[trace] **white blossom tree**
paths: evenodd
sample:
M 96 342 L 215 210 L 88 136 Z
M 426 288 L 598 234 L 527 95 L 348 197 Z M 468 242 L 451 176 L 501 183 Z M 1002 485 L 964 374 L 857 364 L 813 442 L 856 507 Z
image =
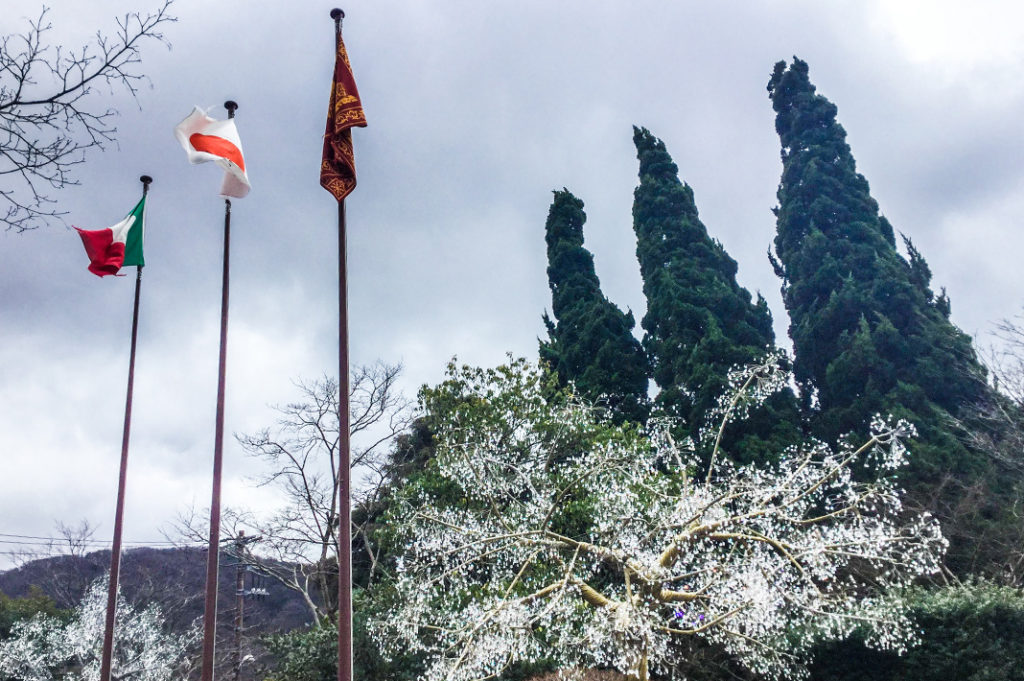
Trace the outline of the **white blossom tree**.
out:
M 774 359 L 737 373 L 719 409 L 720 425 L 705 432 L 708 448 L 673 441 L 666 423 L 615 428 L 595 409 L 571 397 L 555 398 L 542 372 L 521 359 L 494 370 L 449 367 L 449 380 L 420 397 L 436 428 L 437 460 L 420 483 L 408 486 L 393 518 L 401 551 L 396 606 L 372 627 L 384 654 L 415 651 L 429 659 L 426 679 L 462 681 L 491 678 L 516 661 L 554 660 L 564 668 L 612 667 L 643 681 L 651 674 L 682 679 L 690 650 L 714 648 L 752 672 L 776 678 L 801 676 L 802 655 L 818 640 L 844 636 L 857 626 L 868 629 L 873 646 L 901 650 L 915 638 L 898 600 L 884 595 L 936 570 L 946 545 L 936 522 L 928 516 L 906 517 L 894 475 L 907 459 L 901 439 L 913 433 L 910 424 L 877 419 L 863 447 L 832 449 L 817 441 L 785 451 L 773 467 L 736 467 L 718 445 L 722 425 L 743 416 L 749 407 L 786 383 L 787 376 Z M 712 451 L 711 460 L 699 461 L 694 451 Z
M 49 681 L 56 679 L 95 681 L 99 678 L 101 653 L 106 610 L 107 580 L 102 578 L 92 584 L 69 621 L 41 614 L 15 624 L 9 639 L 0 641 L 0 679 L 15 679 L 19 681 Z M 186 652 L 198 638 L 198 628 L 194 627 L 182 635 L 166 631 L 162 612 L 154 605 L 141 609 L 129 605 L 118 595 L 112 678 L 119 680 L 144 681 L 168 681 L 185 678 L 188 671 Z

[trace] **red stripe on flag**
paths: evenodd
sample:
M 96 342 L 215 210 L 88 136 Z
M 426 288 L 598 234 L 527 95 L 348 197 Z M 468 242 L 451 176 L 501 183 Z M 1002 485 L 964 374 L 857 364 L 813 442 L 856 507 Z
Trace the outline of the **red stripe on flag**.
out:
M 192 146 L 198 151 L 206 152 L 226 159 L 233 162 L 244 172 L 245 166 L 241 151 L 235 145 L 225 138 L 195 133 L 190 136 L 189 140 Z
M 125 247 L 124 242 L 113 242 L 111 229 L 93 230 L 83 230 L 75 227 L 81 238 L 87 254 L 90 260 L 89 271 L 99 276 L 116 275 L 121 267 L 124 259 Z

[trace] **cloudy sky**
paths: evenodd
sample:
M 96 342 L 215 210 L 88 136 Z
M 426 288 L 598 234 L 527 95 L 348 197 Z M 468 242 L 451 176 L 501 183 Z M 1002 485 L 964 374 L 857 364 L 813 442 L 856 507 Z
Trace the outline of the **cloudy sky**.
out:
M 348 201 L 352 363 L 403 362 L 405 393 L 440 379 L 447 359 L 494 366 L 509 352 L 533 358 L 549 298 L 543 232 L 551 190 L 566 186 L 587 203 L 586 238 L 607 296 L 642 317 L 644 307 L 630 218 L 637 171 L 630 126 L 645 125 L 664 140 L 694 192 L 703 221 L 738 262 L 740 283 L 767 296 L 782 340 L 788 323 L 766 252 L 775 232 L 772 213 L 781 165 L 766 84 L 774 62 L 796 55 L 809 62 L 813 83 L 837 105 L 860 169 L 895 228 L 911 236 L 952 298 L 954 322 L 986 341 L 994 322 L 1017 313 L 1024 301 L 1021 220 L 1024 209 L 1024 18 L 1012 2 L 935 0 L 631 2 L 526 0 L 352 0 L 346 9 L 345 38 L 371 127 L 354 131 L 360 185 Z M 211 165 L 190 168 L 171 131 L 197 103 L 222 118 L 224 100 L 234 98 L 253 191 L 234 203 L 226 431 L 249 433 L 274 421 L 272 406 L 296 398 L 293 380 L 336 372 L 336 237 L 334 200 L 318 186 L 319 155 L 334 51 L 330 4 L 260 0 L 177 0 L 166 36 L 174 48 L 145 44 L 142 68 L 151 80 L 134 101 L 122 92 L 99 92 L 94 106 L 119 108 L 119 144 L 90 155 L 77 176 L 81 184 L 54 194 L 73 225 L 108 227 L 130 210 L 140 194 L 139 174 L 151 174 L 125 539 L 153 541 L 177 512 L 208 503 L 214 431 L 223 203 L 217 196 L 221 172 Z M 133 277 L 100 279 L 87 272 L 85 254 L 75 233 L 60 224 L 23 234 L 0 233 L 0 451 L 3 463 L 0 535 L 51 535 L 55 521 L 92 520 L 104 541 L 111 532 L 128 355 Z M 116 16 L 157 5 L 155 0 L 51 0 L 52 40 L 71 46 L 85 43 L 97 29 L 112 33 Z M 225 504 L 270 510 L 277 499 L 247 480 L 255 471 L 232 438 L 225 448 Z M 4 0 L 0 34 L 20 33 L 41 8 L 35 0 Z

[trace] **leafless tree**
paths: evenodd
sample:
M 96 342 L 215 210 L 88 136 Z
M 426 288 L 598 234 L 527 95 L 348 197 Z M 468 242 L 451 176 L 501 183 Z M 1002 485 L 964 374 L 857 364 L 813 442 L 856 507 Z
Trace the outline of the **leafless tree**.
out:
M 978 409 L 972 416 L 981 419 L 983 425 L 990 426 L 972 429 L 972 436 L 977 444 L 984 445 L 984 449 L 1006 469 L 1014 471 L 1024 477 L 1024 313 L 1014 318 L 1004 320 L 998 324 L 996 332 L 997 346 L 988 348 L 982 355 L 993 381 L 994 386 L 1001 399 L 992 400 Z
M 105 543 L 95 538 L 97 526 L 84 517 L 76 524 L 57 521 L 49 537 L 28 537 L 13 550 L 6 552 L 8 560 L 19 568 L 38 561 L 39 565 L 34 568 L 36 574 L 35 583 L 62 607 L 70 607 L 76 604 L 95 577 L 100 564 L 95 553 Z
M 282 493 L 286 503 L 268 519 L 240 509 L 224 510 L 222 521 L 224 539 L 237 536 L 239 530 L 261 539 L 238 557 L 302 596 L 313 619 L 322 619 L 337 609 L 333 598 L 329 597 L 335 587 L 338 515 L 338 382 L 326 377 L 312 382 L 298 382 L 299 400 L 276 408 L 282 416 L 275 425 L 255 433 L 236 436 L 246 453 L 265 464 L 266 473 L 255 478 L 256 485 L 273 487 Z M 411 404 L 399 393 L 396 383 L 402 367 L 379 362 L 353 369 L 350 386 L 351 469 L 354 484 L 353 503 L 366 503 L 379 493 L 386 478 L 387 455 L 393 440 L 411 424 Z M 205 536 L 204 523 L 196 513 L 180 516 L 173 531 L 179 538 L 195 539 Z M 354 525 L 352 537 L 366 546 L 373 559 L 374 550 L 362 526 Z
M 93 41 L 77 49 L 47 43 L 52 27 L 49 19 L 50 9 L 44 6 L 24 32 L 0 37 L 0 174 L 4 179 L 0 195 L 0 220 L 7 230 L 26 231 L 63 217 L 50 192 L 77 183 L 75 167 L 84 162 L 87 151 L 115 141 L 117 130 L 114 124 L 118 111 L 102 103 L 102 91 L 126 90 L 134 98 L 146 77 L 137 70 L 141 61 L 140 45 L 150 39 L 168 44 L 162 32 L 163 25 L 177 20 L 168 11 L 174 0 L 165 0 L 159 8 L 147 14 L 135 12 L 118 19 L 118 31 L 110 36 L 98 30 Z
M 56 527 L 57 536 L 54 541 L 54 553 L 66 553 L 74 557 L 79 558 L 94 550 L 96 526 L 87 519 L 83 519 L 76 525 L 68 524 L 57 520 Z
M 56 521 L 53 534 L 47 537 L 27 537 L 14 544 L 15 548 L 4 552 L 10 562 L 17 566 L 41 559 L 62 555 L 68 555 L 75 559 L 79 559 L 95 549 L 100 542 L 95 537 L 97 526 L 84 517 L 76 526 L 62 521 Z
M 998 527 L 1002 530 L 989 536 L 977 537 L 977 543 L 991 545 L 999 559 L 1001 574 L 994 575 L 1015 586 L 1024 586 L 1024 313 L 996 325 L 995 344 L 981 350 L 980 354 L 986 366 L 994 389 L 989 399 L 972 407 L 956 423 L 972 448 L 987 455 L 994 464 L 992 479 L 965 494 L 961 506 L 969 510 L 984 508 L 997 500 L 1002 513 L 1008 516 Z M 998 499 L 992 490 L 993 485 L 1001 489 Z

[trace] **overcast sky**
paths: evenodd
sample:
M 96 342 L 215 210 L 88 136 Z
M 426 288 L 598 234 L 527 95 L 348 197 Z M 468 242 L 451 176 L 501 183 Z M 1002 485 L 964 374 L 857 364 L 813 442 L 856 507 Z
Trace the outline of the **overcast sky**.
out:
M 703 222 L 739 264 L 740 283 L 767 296 L 782 341 L 789 324 L 767 256 L 781 165 L 766 84 L 775 62 L 796 55 L 809 63 L 812 82 L 836 104 L 859 168 L 894 227 L 911 237 L 952 299 L 953 321 L 985 342 L 994 322 L 1017 313 L 1024 301 L 1021 220 L 1024 209 L 1024 18 L 1016 3 L 929 1 L 622 2 L 354 0 L 346 5 L 345 36 L 370 127 L 354 131 L 360 185 L 348 201 L 352 363 L 403 362 L 405 393 L 439 380 L 450 357 L 475 365 L 498 365 L 507 353 L 535 358 L 543 309 L 550 307 L 543 230 L 552 190 L 567 187 L 587 204 L 586 238 L 607 296 L 639 317 L 645 312 L 630 216 L 637 171 L 631 125 L 644 125 L 664 140 L 694 193 Z M 142 68 L 151 80 L 134 101 L 121 92 L 101 93 L 95 105 L 119 108 L 119 144 L 89 156 L 76 186 L 55 194 L 72 225 L 100 229 L 121 220 L 139 198 L 141 173 L 151 174 L 127 505 L 126 541 L 150 542 L 181 509 L 208 505 L 214 431 L 223 202 L 217 195 L 221 173 L 214 165 L 190 167 L 171 130 L 197 103 L 221 119 L 226 98 L 238 101 L 237 123 L 253 188 L 248 198 L 234 201 L 226 430 L 249 433 L 274 421 L 272 406 L 296 398 L 293 380 L 336 373 L 336 203 L 318 184 L 319 159 L 333 58 L 332 4 L 261 0 L 178 0 L 165 32 L 174 49 L 145 44 Z M 122 422 L 134 277 L 95 278 L 73 230 L 57 225 L 28 233 L 0 233 L 0 534 L 51 535 L 55 521 L 92 520 L 105 542 L 111 533 Z M 51 0 L 54 41 L 81 45 L 98 29 L 113 32 L 115 16 L 156 5 L 155 0 Z M 230 437 L 225 446 L 225 505 L 271 509 L 276 497 L 251 485 L 252 464 Z M 40 10 L 38 1 L 4 0 L 0 34 L 19 33 Z

